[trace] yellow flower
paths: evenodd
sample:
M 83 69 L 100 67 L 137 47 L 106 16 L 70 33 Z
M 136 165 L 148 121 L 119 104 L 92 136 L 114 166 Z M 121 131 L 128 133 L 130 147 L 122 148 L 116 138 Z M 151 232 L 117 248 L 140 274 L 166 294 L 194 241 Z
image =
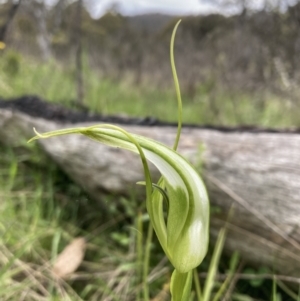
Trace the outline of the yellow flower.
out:
M 0 50 L 4 49 L 6 46 L 6 44 L 2 41 L 0 41 Z

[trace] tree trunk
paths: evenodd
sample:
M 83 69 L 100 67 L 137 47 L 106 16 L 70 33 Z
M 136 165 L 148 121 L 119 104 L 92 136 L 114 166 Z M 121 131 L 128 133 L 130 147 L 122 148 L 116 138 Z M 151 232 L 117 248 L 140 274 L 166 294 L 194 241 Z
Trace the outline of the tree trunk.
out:
M 37 28 L 38 29 L 37 34 L 37 42 L 40 48 L 43 60 L 47 61 L 51 58 L 52 54 L 51 46 L 50 44 L 46 21 L 46 9 L 44 1 L 41 1 L 43 2 L 37 4 L 33 2 L 33 13 L 36 20 Z
M 9 27 L 15 16 L 20 5 L 22 0 L 19 0 L 19 1 L 12 3 L 10 10 L 9 10 L 7 19 L 3 25 L 1 26 L 0 31 L 0 40 L 1 42 L 5 42 L 6 38 L 6 35 Z
M 229 209 L 234 205 L 234 213 L 229 223 L 229 229 L 225 250 L 230 253 L 237 249 L 246 260 L 255 264 L 268 265 L 282 274 L 299 276 L 300 260 L 300 134 L 289 132 L 275 132 L 231 130 L 226 131 L 184 126 L 180 143 L 179 152 L 194 164 L 205 179 L 211 202 L 211 233 L 214 238 L 227 217 Z M 37 141 L 44 150 L 74 181 L 80 185 L 96 200 L 101 202 L 99 191 L 104 191 L 123 194 L 134 189 L 138 195 L 143 195 L 143 190 L 137 190 L 136 182 L 143 179 L 142 165 L 135 154 L 96 143 L 81 135 L 71 135 Z M 33 136 L 33 127 L 42 132 L 61 128 L 90 125 L 92 123 L 65 124 L 34 117 L 7 109 L 0 109 L 0 141 L 13 146 L 22 143 Z M 125 125 L 128 131 L 149 137 L 171 146 L 176 136 L 176 127 L 168 126 L 151 126 Z M 158 171 L 151 165 L 151 170 L 158 177 Z
M 84 102 L 84 85 L 83 78 L 82 57 L 82 13 L 83 5 L 82 0 L 78 0 L 77 5 L 75 22 L 76 42 L 76 79 L 77 99 L 76 99 L 78 107 L 82 107 Z

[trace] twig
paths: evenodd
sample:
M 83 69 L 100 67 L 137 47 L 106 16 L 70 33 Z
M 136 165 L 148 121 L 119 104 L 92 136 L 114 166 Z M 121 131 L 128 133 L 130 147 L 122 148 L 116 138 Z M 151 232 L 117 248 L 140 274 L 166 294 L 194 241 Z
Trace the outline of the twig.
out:
M 267 274 L 269 273 L 261 274 L 252 274 L 236 273 L 235 276 L 237 279 L 242 280 L 264 279 L 268 279 L 273 280 L 271 279 L 275 278 L 275 280 L 279 280 L 287 282 L 300 284 L 300 278 L 289 276 L 281 275 Z M 218 274 L 216 275 L 216 279 L 221 281 L 226 279 L 228 276 L 228 274 L 226 273 L 224 274 Z M 201 273 L 198 275 L 202 278 L 207 278 L 207 273 Z
M 239 279 L 238 275 L 239 275 L 244 265 L 244 263 L 242 260 L 239 265 L 236 273 L 234 273 L 234 275 L 227 290 L 223 299 L 221 300 L 224 301 L 230 300 L 229 298 L 233 291 L 237 282 Z

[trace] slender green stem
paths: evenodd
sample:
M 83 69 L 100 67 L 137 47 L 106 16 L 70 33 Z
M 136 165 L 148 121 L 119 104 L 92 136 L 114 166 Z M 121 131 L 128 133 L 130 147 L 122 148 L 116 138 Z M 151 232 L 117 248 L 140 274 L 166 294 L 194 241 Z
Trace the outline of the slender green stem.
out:
M 172 71 L 175 87 L 177 97 L 178 105 L 178 126 L 177 133 L 175 141 L 173 148 L 176 152 L 179 142 L 181 133 L 182 123 L 182 102 L 181 98 L 180 87 L 176 70 L 175 62 L 174 57 L 174 44 L 176 32 L 181 20 L 179 20 L 176 24 L 173 31 L 171 39 L 170 48 L 170 59 Z
M 276 301 L 277 299 L 277 286 L 275 277 L 273 275 L 273 279 L 272 292 L 272 301 Z
M 193 271 L 194 285 L 195 285 L 196 295 L 198 301 L 202 301 L 201 285 L 200 284 L 199 277 L 197 272 L 197 268 L 196 267 Z
M 143 228 L 142 215 L 139 211 L 136 222 L 137 224 L 137 252 L 137 263 L 136 267 L 137 275 L 137 285 L 139 286 L 142 281 L 142 272 L 143 252 L 143 240 L 142 242 L 143 234 Z M 141 290 L 137 290 L 137 301 L 141 300 Z
M 277 281 L 275 275 L 274 277 L 276 285 L 281 289 L 289 296 L 293 299 L 297 301 L 299 296 L 285 284 L 281 280 L 277 279 Z M 276 301 L 278 300 L 277 295 L 277 291 L 276 294 Z
M 215 295 L 213 299 L 213 301 L 218 301 L 227 293 L 225 292 L 233 278 L 237 268 L 239 261 L 239 254 L 236 250 L 232 256 L 229 273 L 225 280 L 222 284 L 218 291 Z
M 60 230 L 57 230 L 54 235 L 52 242 L 51 255 L 51 263 L 53 264 L 57 257 L 58 253 L 59 243 L 61 239 L 61 234 L 62 234 Z M 48 287 L 48 290 L 51 295 L 54 293 L 54 289 L 55 285 L 54 284 L 54 280 L 51 280 Z
M 226 233 L 226 229 L 225 227 L 220 230 L 212 257 L 209 268 L 208 273 L 203 292 L 203 301 L 209 301 L 211 297 L 212 290 L 215 283 L 215 277 L 220 258 L 223 248 L 225 240 Z
M 153 233 L 153 227 L 150 221 L 148 228 L 147 238 L 146 242 L 144 259 L 143 272 L 143 279 L 144 297 L 144 301 L 149 301 L 149 288 L 147 280 L 149 271 L 149 266 L 150 258 L 151 248 Z

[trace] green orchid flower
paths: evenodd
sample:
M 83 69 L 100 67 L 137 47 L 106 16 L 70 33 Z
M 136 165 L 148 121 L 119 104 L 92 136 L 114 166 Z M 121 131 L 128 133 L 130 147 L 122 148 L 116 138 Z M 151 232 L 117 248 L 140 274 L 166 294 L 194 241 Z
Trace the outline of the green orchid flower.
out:
M 208 242 L 209 218 L 209 203 L 205 187 L 197 171 L 180 155 L 172 149 L 156 141 L 138 135 L 130 134 L 124 130 L 116 126 L 105 124 L 82 128 L 65 129 L 49 132 L 42 135 L 36 132 L 37 136 L 31 139 L 30 141 L 37 139 L 75 133 L 84 135 L 99 142 L 115 147 L 126 149 L 139 154 L 142 160 L 145 174 L 146 194 L 146 203 L 151 222 L 161 245 L 168 258 L 179 273 L 185 273 L 193 269 L 201 263 L 207 251 Z M 152 182 L 147 160 L 153 163 L 158 169 L 162 175 L 162 178 L 157 185 Z M 168 209 L 166 221 L 164 217 L 163 205 L 164 199 L 167 203 Z

